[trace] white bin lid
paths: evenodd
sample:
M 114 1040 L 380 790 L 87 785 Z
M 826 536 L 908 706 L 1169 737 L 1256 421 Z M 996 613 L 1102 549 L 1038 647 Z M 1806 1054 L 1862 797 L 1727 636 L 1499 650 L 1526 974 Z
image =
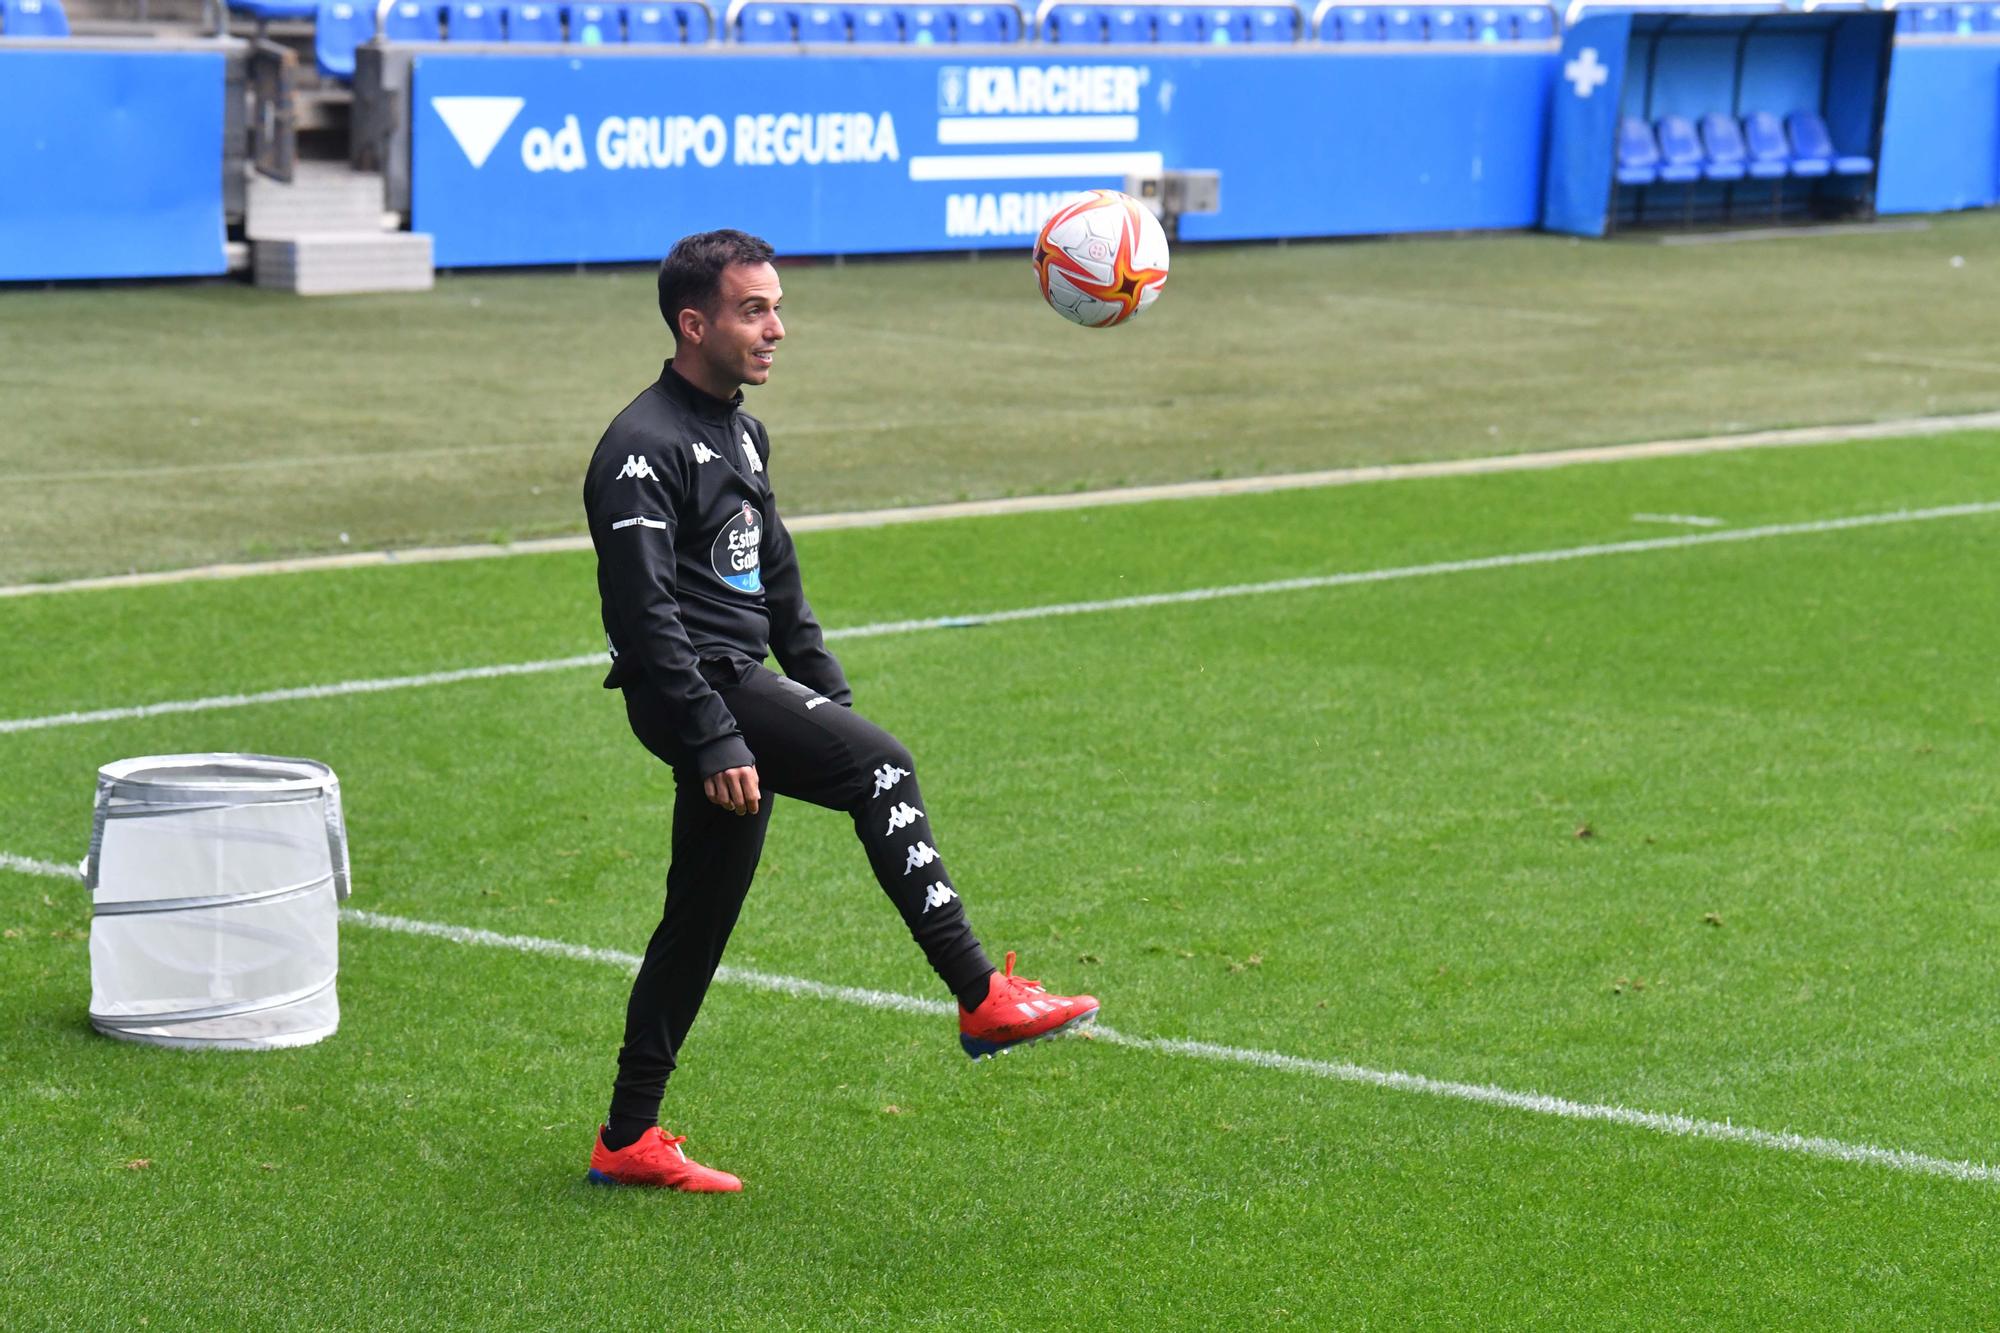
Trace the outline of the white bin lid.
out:
M 100 768 L 91 851 L 84 865 L 86 886 L 95 892 L 98 887 L 99 856 L 105 820 L 120 811 L 139 814 L 135 807 L 158 811 L 183 807 L 208 808 L 324 798 L 324 818 L 331 853 L 335 898 L 343 901 L 351 895 L 351 877 L 338 779 L 330 767 L 316 760 L 241 753 L 208 753 L 144 756 L 115 761 Z

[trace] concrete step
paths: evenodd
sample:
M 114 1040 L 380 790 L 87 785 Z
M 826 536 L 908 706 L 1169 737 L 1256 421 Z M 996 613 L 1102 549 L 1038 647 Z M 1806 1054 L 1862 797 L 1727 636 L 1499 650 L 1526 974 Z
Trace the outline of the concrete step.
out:
M 286 184 L 251 171 L 246 192 L 245 235 L 253 241 L 273 240 L 313 233 L 342 232 L 379 232 L 384 230 L 384 186 L 380 174 L 356 172 L 343 162 L 298 161 L 292 182 Z
M 307 295 L 429 290 L 434 286 L 435 272 L 431 237 L 425 233 L 355 231 L 306 234 L 280 239 L 259 239 L 252 244 L 255 285 Z

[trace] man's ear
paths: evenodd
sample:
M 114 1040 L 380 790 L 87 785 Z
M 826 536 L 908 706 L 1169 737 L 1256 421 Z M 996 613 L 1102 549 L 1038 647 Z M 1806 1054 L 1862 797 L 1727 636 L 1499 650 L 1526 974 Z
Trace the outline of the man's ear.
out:
M 706 319 L 699 310 L 689 307 L 684 307 L 677 314 L 676 331 L 681 341 L 697 346 L 702 342 L 706 327 Z

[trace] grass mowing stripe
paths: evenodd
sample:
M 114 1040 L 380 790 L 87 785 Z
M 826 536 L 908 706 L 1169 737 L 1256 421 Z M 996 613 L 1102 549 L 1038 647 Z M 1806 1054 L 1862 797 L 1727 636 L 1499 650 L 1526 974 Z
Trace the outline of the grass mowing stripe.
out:
M 1553 549 L 1386 568 L 1081 602 L 1049 604 L 991 612 L 882 622 L 827 630 L 827 640 L 855 639 L 1291 592 L 1304 591 L 1686 548 L 2000 513 L 2000 500 L 1954 505 Z M 324 698 L 603 665 L 603 655 L 593 653 L 555 659 L 279 689 L 264 692 L 157 703 L 0 721 L 0 734 L 242 707 L 265 703 Z
M 1932 435 L 2000 427 L 2000 412 L 1924 417 L 1846 425 L 1796 428 L 1461 459 L 1373 465 L 1106 489 L 815 514 L 787 519 L 788 530 L 799 533 L 1184 500 L 1373 483 L 1539 470 L 1757 449 L 1782 448 Z M 582 552 L 592 548 L 587 533 L 510 542 L 352 552 L 252 563 L 232 563 L 0 587 L 0 598 L 355 568 Z M 290 464 L 290 459 L 245 463 L 246 468 Z M 427 451 L 397 451 L 395 457 L 404 461 Z M 159 470 L 101 474 L 129 477 Z
M 1615 1104 L 1579 1102 L 1546 1094 L 1518 1092 L 1488 1084 L 1475 1084 L 1193 1040 L 1136 1037 L 1099 1024 L 1077 1035 L 1138 1051 L 1283 1072 L 1584 1122 L 1606 1123 L 1676 1137 L 1692 1138 L 1864 1165 L 1970 1183 L 2000 1183 L 2000 1167 L 1981 1162 L 1938 1157 L 1909 1151 L 1638 1109 Z M 343 908 L 342 922 L 396 933 L 636 970 L 642 960 L 639 955 L 530 936 L 515 935 Z M 868 988 L 843 986 L 724 965 L 716 975 L 724 984 L 880 1010 L 943 1016 L 953 1008 L 948 1002 Z M 0 866 L 75 882 L 81 877 L 72 869 L 0 852 Z

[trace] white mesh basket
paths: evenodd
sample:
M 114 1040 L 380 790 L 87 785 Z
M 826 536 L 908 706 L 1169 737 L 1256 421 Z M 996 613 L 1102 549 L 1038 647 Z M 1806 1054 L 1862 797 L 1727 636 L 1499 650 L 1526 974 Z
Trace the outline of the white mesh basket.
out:
M 128 759 L 101 768 L 85 880 L 93 895 L 91 1024 L 101 1032 L 122 1039 L 202 1049 L 264 1049 L 311 1044 L 337 1029 L 338 903 L 349 894 L 349 870 L 337 779 L 330 768 L 315 761 L 242 754 L 201 754 Z

